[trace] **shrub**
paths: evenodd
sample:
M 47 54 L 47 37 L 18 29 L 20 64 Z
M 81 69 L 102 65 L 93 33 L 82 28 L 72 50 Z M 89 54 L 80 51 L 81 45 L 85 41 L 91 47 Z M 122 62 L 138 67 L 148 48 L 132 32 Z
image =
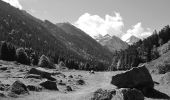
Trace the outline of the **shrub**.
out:
M 34 52 L 33 52 L 30 57 L 31 58 L 30 61 L 31 59 L 31 64 L 34 65 L 38 65 L 39 57 L 38 59 L 38 54 Z
M 29 59 L 27 55 L 27 54 L 23 48 L 18 48 L 16 51 L 17 60 L 19 63 L 29 65 L 30 63 Z
M 38 66 L 40 67 L 47 68 L 54 68 L 54 66 L 48 57 L 44 55 L 42 55 L 39 60 Z

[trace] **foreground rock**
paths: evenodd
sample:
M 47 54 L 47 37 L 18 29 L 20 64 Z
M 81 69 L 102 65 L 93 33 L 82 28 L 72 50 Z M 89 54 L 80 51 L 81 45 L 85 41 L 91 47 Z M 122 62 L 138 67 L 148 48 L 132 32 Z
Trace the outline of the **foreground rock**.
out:
M 27 87 L 30 91 L 34 91 L 38 92 L 42 91 L 42 87 L 34 85 L 27 85 Z
M 58 90 L 56 82 L 50 81 L 46 81 L 41 83 L 40 82 L 40 86 L 44 87 L 45 89 L 54 90 Z
M 167 73 L 160 79 L 160 83 L 163 85 L 169 85 L 170 87 L 170 72 Z
M 115 90 L 106 90 L 100 89 L 95 92 L 94 93 L 92 98 L 90 99 L 93 100 L 144 100 L 144 96 L 143 95 L 140 91 L 136 89 L 132 89 L 122 88 L 123 89 Z
M 134 68 L 130 70 L 120 74 L 118 74 L 112 77 L 112 79 L 111 84 L 112 84 L 118 87 L 119 88 L 136 88 L 142 91 L 142 92 L 146 92 L 148 89 L 152 89 L 154 87 L 154 83 L 151 76 L 149 72 L 145 66 L 141 66 L 141 67 Z
M 11 86 L 10 91 L 11 93 L 19 95 L 24 94 L 29 94 L 29 92 L 25 84 L 24 84 L 20 81 L 15 81 Z
M 38 67 L 40 68 L 35 68 L 29 69 L 31 70 L 27 73 L 32 74 L 40 75 L 42 78 L 45 78 L 52 81 L 55 81 L 56 79 L 50 76 L 54 74 L 52 71 L 49 71 L 43 68 Z

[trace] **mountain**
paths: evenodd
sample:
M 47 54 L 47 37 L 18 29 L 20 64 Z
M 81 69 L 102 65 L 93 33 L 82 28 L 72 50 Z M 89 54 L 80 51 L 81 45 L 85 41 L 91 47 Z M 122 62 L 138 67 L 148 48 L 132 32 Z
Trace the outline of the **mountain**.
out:
M 26 12 L 13 7 L 6 3 L 2 1 L 0 1 L 0 41 L 6 41 L 11 43 L 19 47 L 30 48 L 31 48 L 37 51 L 39 55 L 40 55 L 44 54 L 49 56 L 54 59 L 55 62 L 59 61 L 56 59 L 60 58 L 65 59 L 73 59 L 80 62 L 87 62 L 98 63 L 109 64 L 111 60 L 112 56 L 112 53 L 108 50 L 103 47 L 97 42 L 85 33 L 79 29 L 68 23 L 65 23 L 56 25 L 47 20 L 43 21 L 39 19 L 34 17 Z
M 108 48 L 111 52 L 123 50 L 127 48 L 128 48 L 128 44 L 127 43 L 123 41 L 119 38 L 115 36 L 111 36 L 108 34 L 106 34 L 106 35 L 102 37 L 100 35 L 100 39 L 98 36 L 96 39 L 100 44 Z
M 139 41 L 140 39 L 133 35 L 128 39 L 125 41 L 130 45 L 131 45 Z

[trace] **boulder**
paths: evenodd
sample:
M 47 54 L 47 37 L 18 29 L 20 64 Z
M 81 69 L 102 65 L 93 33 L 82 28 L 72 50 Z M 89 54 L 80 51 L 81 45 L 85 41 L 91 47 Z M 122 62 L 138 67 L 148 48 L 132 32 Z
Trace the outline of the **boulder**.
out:
M 154 83 L 150 74 L 146 67 L 144 65 L 136 68 L 133 68 L 123 73 L 115 75 L 116 76 L 112 76 L 111 84 L 112 84 L 118 87 L 119 88 L 136 88 L 140 90 L 153 88 L 154 87 Z
M 38 92 L 42 91 L 42 87 L 34 85 L 27 85 L 27 87 L 30 91 L 34 91 Z
M 85 81 L 81 79 L 80 79 L 76 81 L 76 84 L 79 85 L 84 85 L 85 83 Z
M 30 74 L 25 77 L 26 78 L 32 78 L 37 79 L 41 79 L 43 78 L 39 75 L 34 74 Z
M 169 72 L 165 74 L 161 77 L 160 82 L 162 85 L 169 85 L 170 87 L 170 72 Z
M 0 98 L 3 98 L 1 97 L 6 98 L 6 96 L 4 92 L 2 91 L 0 91 Z
M 55 81 L 56 79 L 50 76 L 54 74 L 52 71 L 47 70 L 43 68 L 37 67 L 39 68 L 35 68 L 29 69 L 31 70 L 27 73 L 32 74 L 40 75 L 42 78 L 45 78 L 52 81 Z
M 5 87 L 6 89 L 5 85 L 0 82 L 0 91 L 5 91 Z
M 94 93 L 92 98 L 90 99 L 93 100 L 144 100 L 144 95 L 139 90 L 135 89 L 121 88 L 122 89 L 114 90 L 116 89 L 110 90 L 106 90 L 100 89 L 95 92 Z
M 58 90 L 56 82 L 51 81 L 47 80 L 47 81 L 40 83 L 40 86 L 44 87 L 45 89 L 54 90 Z
M 6 66 L 2 66 L 4 67 L 0 67 L 0 70 L 4 71 L 8 70 L 8 67 Z
M 68 78 L 73 78 L 73 76 L 71 75 L 69 75 Z
M 66 91 L 73 91 L 71 87 L 72 86 L 66 86 Z
M 112 100 L 144 100 L 144 96 L 141 91 L 140 91 L 136 89 L 122 88 L 117 90 L 116 89 L 116 93 L 112 98 Z
M 112 100 L 113 95 L 117 94 L 116 93 L 116 90 L 108 90 L 98 89 L 98 90 L 94 92 L 92 98 L 89 100 Z
M 29 92 L 25 84 L 24 84 L 20 81 L 16 81 L 11 85 L 10 92 L 18 95 L 23 94 L 29 94 Z

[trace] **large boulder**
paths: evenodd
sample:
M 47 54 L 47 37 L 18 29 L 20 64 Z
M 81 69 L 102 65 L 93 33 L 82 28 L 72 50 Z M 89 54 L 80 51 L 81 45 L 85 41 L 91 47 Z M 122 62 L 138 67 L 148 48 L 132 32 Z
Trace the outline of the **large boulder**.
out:
M 169 85 L 170 87 L 170 72 L 167 73 L 161 77 L 160 82 L 162 85 Z
M 154 87 L 154 83 L 151 76 L 149 72 L 145 66 L 146 65 L 142 65 L 142 66 L 135 68 L 130 69 L 130 70 L 120 74 L 118 74 L 114 76 L 112 76 L 111 84 L 112 84 L 118 87 L 119 88 L 136 88 L 143 91 L 144 90 L 146 90 Z
M 44 87 L 45 89 L 54 90 L 58 90 L 56 82 L 50 81 L 47 80 L 47 81 L 40 83 L 40 86 Z
M 141 91 L 140 91 L 136 89 L 120 88 L 122 89 L 114 90 L 115 89 L 111 90 L 107 90 L 99 89 L 95 92 L 94 93 L 92 98 L 90 99 L 93 100 L 144 100 L 144 96 Z
M 29 92 L 26 85 L 24 84 L 20 81 L 15 81 L 11 86 L 10 91 L 11 93 L 19 95 L 24 94 L 29 94 Z
M 29 69 L 31 70 L 27 73 L 32 74 L 40 75 L 42 78 L 45 78 L 52 81 L 53 81 L 57 80 L 50 75 L 53 75 L 55 73 L 52 71 L 47 70 L 43 68 L 37 67 L 39 68 L 35 68 Z

